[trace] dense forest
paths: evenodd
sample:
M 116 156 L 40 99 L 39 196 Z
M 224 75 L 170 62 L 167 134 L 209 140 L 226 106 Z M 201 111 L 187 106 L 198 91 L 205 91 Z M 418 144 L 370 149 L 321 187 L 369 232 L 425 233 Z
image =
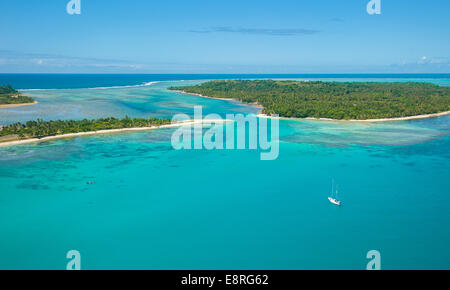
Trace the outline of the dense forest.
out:
M 203 83 L 195 86 L 173 87 L 168 89 L 199 94 L 212 97 L 236 99 L 248 103 L 258 103 L 264 107 L 262 113 L 269 114 L 277 114 L 283 117 L 290 117 L 303 118 L 307 117 L 341 119 L 370 119 L 404 117 L 450 111 L 450 87 L 442 87 L 428 83 L 418 83 L 414 82 L 400 83 L 354 82 L 290 81 L 257 80 L 217 80 Z
M 130 118 L 118 119 L 110 117 L 112 118 L 104 118 L 96 120 L 83 120 L 75 121 L 71 120 L 61 121 L 45 121 L 41 120 L 33 121 L 29 121 L 24 124 L 20 123 L 16 123 L 11 125 L 5 126 L 0 130 L 0 137 L 11 136 L 17 137 L 17 139 L 40 138 L 44 137 L 71 133 L 86 132 L 102 130 L 128 128 L 147 127 L 163 125 L 172 123 L 170 119 L 160 119 L 152 117 L 148 119 L 142 118 Z
M 0 105 L 11 104 L 16 104 L 33 103 L 34 99 L 30 97 L 22 95 L 21 93 L 11 87 L 11 85 L 7 85 L 9 86 L 0 86 Z

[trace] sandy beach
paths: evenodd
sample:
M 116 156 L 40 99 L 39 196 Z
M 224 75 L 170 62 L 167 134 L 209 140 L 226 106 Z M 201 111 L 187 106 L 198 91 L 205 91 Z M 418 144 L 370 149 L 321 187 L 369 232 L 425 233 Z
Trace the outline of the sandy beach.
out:
M 305 118 L 299 118 L 277 117 L 271 116 L 264 114 L 258 114 L 257 117 L 264 118 L 276 119 L 289 120 L 307 120 L 322 121 L 345 122 L 382 122 L 401 121 L 419 119 L 431 118 L 436 117 L 448 115 L 450 114 L 450 110 L 446 112 L 436 113 L 432 114 L 428 114 L 413 116 L 393 118 L 370 119 L 356 120 L 343 120 L 327 118 L 313 118 L 309 117 Z
M 213 123 L 218 124 L 228 122 L 231 120 L 213 119 L 203 119 L 201 120 L 191 120 L 175 123 L 157 126 L 147 127 L 128 128 L 103 130 L 86 132 L 73 133 L 60 135 L 51 136 L 40 138 L 35 138 L 4 142 L 0 143 L 0 147 L 5 147 L 24 144 L 39 142 L 43 142 L 58 139 L 79 137 L 80 136 L 87 136 L 99 134 L 104 134 L 117 133 L 128 132 L 149 130 L 187 126 L 198 124 L 208 124 Z
M 34 103 L 30 103 L 16 104 L 6 104 L 0 105 L 0 109 L 3 108 L 19 107 L 32 105 L 37 104 L 39 103 L 36 101 L 32 102 Z

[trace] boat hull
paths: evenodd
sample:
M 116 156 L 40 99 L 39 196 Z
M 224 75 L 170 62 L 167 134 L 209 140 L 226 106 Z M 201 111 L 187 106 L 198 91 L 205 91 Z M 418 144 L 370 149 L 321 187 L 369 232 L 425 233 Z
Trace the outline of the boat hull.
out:
M 333 204 L 340 206 L 341 204 L 341 202 L 331 197 L 328 197 L 328 200 Z

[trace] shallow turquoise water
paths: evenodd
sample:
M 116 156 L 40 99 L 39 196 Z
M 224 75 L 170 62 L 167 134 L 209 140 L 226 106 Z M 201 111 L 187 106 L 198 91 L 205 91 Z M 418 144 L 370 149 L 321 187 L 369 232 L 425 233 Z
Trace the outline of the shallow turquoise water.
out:
M 0 149 L 0 269 L 65 269 L 67 250 L 80 250 L 84 269 L 309 269 L 365 269 L 367 251 L 380 250 L 383 269 L 450 269 L 450 178 L 450 116 L 434 119 L 374 124 L 280 121 L 280 155 L 276 161 L 260 161 L 259 152 L 251 150 L 173 150 L 170 143 L 172 129 L 77 138 Z M 0 121 L 5 122 L 26 111 L 34 116 L 45 112 L 45 106 L 64 107 L 69 103 L 77 108 L 63 114 L 55 108 L 48 117 L 81 117 L 107 113 L 127 114 L 133 116 L 155 113 L 162 115 L 178 112 L 192 113 L 192 104 L 206 105 L 205 112 L 244 112 L 255 110 L 239 104 L 193 97 L 165 91 L 165 87 L 175 83 L 161 83 L 148 87 L 96 90 L 33 91 L 43 106 L 0 113 Z M 332 177 L 338 182 L 343 206 L 338 209 L 327 201 Z M 96 181 L 91 186 L 86 181 Z
M 93 119 L 101 117 L 113 117 L 122 118 L 126 116 L 143 117 L 153 116 L 158 117 L 171 117 L 175 114 L 180 113 L 192 114 L 194 105 L 199 105 L 203 107 L 204 114 L 229 112 L 256 113 L 257 109 L 235 102 L 208 99 L 195 96 L 184 96 L 179 93 L 168 91 L 167 87 L 178 85 L 187 85 L 199 83 L 201 81 L 180 81 L 178 82 L 168 82 L 150 83 L 145 86 L 140 86 L 109 88 L 71 89 L 49 90 L 33 90 L 23 92 L 39 101 L 36 105 L 3 109 L 0 113 L 0 124 L 9 124 L 18 121 L 22 122 L 38 118 L 46 120 L 67 119 Z

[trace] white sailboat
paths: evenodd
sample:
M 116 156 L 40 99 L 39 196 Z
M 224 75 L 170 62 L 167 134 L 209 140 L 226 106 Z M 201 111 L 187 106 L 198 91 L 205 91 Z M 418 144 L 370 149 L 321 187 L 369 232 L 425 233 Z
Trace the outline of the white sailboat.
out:
M 328 199 L 331 203 L 339 206 L 341 205 L 341 200 L 340 202 L 337 198 L 338 191 L 337 188 L 335 193 L 334 190 L 334 178 L 332 181 L 332 185 L 331 196 L 328 197 Z

